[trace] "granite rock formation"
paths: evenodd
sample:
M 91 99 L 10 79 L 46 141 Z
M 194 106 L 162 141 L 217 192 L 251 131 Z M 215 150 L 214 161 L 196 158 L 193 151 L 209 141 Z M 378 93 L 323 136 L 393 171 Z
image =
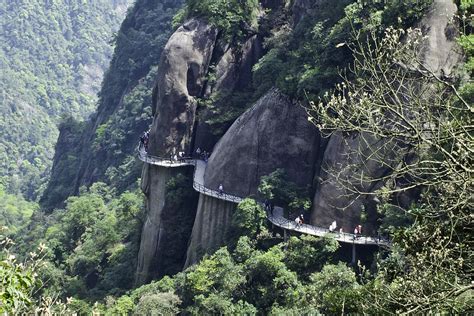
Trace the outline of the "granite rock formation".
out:
M 261 177 L 281 168 L 285 170 L 289 180 L 294 182 L 301 186 L 311 185 L 315 170 L 315 164 L 318 154 L 319 136 L 316 128 L 307 121 L 304 109 L 298 104 L 277 90 L 272 90 L 260 99 L 257 103 L 238 118 L 217 144 L 209 161 L 205 176 L 205 185 L 210 188 L 216 188 L 222 183 L 226 192 L 239 196 L 257 195 L 257 190 Z

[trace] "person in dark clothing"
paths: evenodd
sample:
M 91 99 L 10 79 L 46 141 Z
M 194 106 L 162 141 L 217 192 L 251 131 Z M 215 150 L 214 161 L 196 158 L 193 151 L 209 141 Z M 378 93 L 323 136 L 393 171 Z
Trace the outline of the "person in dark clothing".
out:
M 144 148 L 145 139 L 145 135 L 144 137 L 145 134 L 142 134 L 139 138 L 139 142 L 140 140 L 139 145 L 140 149 L 143 148 Z

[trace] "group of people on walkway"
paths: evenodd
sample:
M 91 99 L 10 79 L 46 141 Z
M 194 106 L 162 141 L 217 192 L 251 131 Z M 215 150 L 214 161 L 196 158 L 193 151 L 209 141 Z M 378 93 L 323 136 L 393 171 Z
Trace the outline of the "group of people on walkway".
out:
M 354 235 L 356 236 L 360 236 L 362 233 L 362 225 L 358 224 L 354 229 Z M 337 223 L 335 220 L 330 224 L 329 229 L 330 232 L 335 232 L 337 227 Z M 341 226 L 339 229 L 339 233 L 344 233 L 343 229 Z
M 170 155 L 170 161 L 173 162 L 184 162 L 186 158 L 185 156 L 185 152 L 184 151 L 180 151 L 176 153 L 176 150 L 173 150 L 174 154 L 172 152 Z
M 202 149 L 199 147 L 198 147 L 195 152 L 196 154 L 196 158 L 201 159 L 206 162 L 208 161 L 210 154 L 210 153 L 204 150 L 200 150 Z
M 360 224 L 356 226 L 354 230 L 354 235 L 361 235 L 362 233 L 362 227 Z
M 144 148 L 145 152 L 148 152 L 150 134 L 150 130 L 146 130 L 139 138 L 140 142 L 140 148 Z M 180 151 L 176 153 L 176 150 L 173 150 L 173 152 L 170 156 L 170 161 L 182 162 L 186 159 L 184 151 Z M 197 159 L 201 159 L 207 162 L 210 155 L 210 153 L 198 147 L 195 152 Z M 273 214 L 274 207 L 273 203 L 268 200 L 264 200 L 264 207 L 266 212 Z M 302 213 L 295 218 L 296 226 L 297 228 L 304 224 L 305 220 Z M 354 236 L 357 237 L 362 235 L 362 225 L 358 224 L 354 229 Z M 333 221 L 329 227 L 329 232 L 335 232 L 337 227 L 337 222 Z M 221 182 L 218 187 L 218 191 L 219 195 L 224 194 L 224 188 Z M 339 229 L 339 233 L 343 234 L 343 229 L 341 226 Z M 380 241 L 380 235 L 379 238 Z

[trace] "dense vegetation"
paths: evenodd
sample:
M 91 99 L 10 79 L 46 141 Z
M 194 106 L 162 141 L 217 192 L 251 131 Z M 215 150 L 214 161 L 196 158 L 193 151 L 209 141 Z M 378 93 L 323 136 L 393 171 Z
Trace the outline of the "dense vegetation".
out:
M 339 70 L 343 69 L 349 65 L 352 59 L 351 51 L 339 44 L 351 41 L 351 29 L 363 31 L 376 30 L 380 33 L 387 26 L 409 27 L 421 16 L 432 0 L 388 1 L 373 2 L 365 5 L 361 2 L 356 2 L 349 0 L 338 1 L 324 0 L 304 15 L 299 23 L 294 28 L 290 19 L 279 16 L 269 15 L 270 20 L 263 24 L 263 32 L 268 32 L 269 36 L 264 43 L 268 51 L 262 59 L 254 67 L 254 83 L 258 94 L 262 94 L 275 85 L 289 95 L 302 99 L 315 95 L 319 95 L 331 88 L 339 81 Z
M 96 183 L 79 196 L 69 198 L 64 209 L 55 210 L 51 215 L 45 215 L 39 212 L 35 213 L 29 226 L 21 230 L 17 235 L 15 248 L 18 253 L 26 254 L 32 251 L 41 244 L 47 245 L 43 259 L 47 264 L 41 268 L 41 279 L 47 283 L 47 288 L 41 290 L 46 294 L 66 297 L 73 296 L 77 298 L 97 299 L 102 298 L 107 294 L 118 294 L 133 286 L 141 227 L 143 223 L 143 198 L 140 192 L 136 191 L 132 192 L 127 191 L 119 195 L 102 183 Z
M 91 129 L 92 123 L 78 123 L 72 118 L 65 118 L 62 125 L 64 146 L 70 146 L 58 159 L 58 181 L 48 188 L 44 204 L 51 208 L 72 193 L 65 188 L 65 183 L 82 171 L 77 161 L 91 156 L 82 156 L 78 134 L 92 132 L 91 143 L 84 150 L 94 152 L 93 164 L 107 184 L 99 182 L 78 190 L 78 196 L 67 198 L 64 208 L 55 210 L 49 215 L 37 211 L 37 206 L 0 189 L 0 225 L 11 225 L 10 235 L 15 234 L 16 246 L 0 231 L 0 312 L 13 313 L 30 312 L 37 307 L 64 313 L 67 309 L 82 313 L 120 314 L 179 313 L 196 315 L 315 314 L 470 313 L 474 308 L 472 245 L 472 117 L 474 50 L 472 15 L 474 7 L 470 0 L 459 0 L 461 36 L 457 39 L 467 58 L 453 78 L 437 78 L 428 72 L 401 66 L 416 62 L 419 32 L 399 30 L 411 25 L 423 15 L 430 1 L 387 1 L 363 6 L 346 1 L 323 1 L 327 10 L 311 10 L 296 27 L 287 22 L 289 12 L 269 13 L 270 19 L 261 21 L 266 35 L 266 54 L 254 68 L 255 94 L 263 93 L 273 85 L 298 98 L 305 96 L 314 101 L 311 119 L 326 135 L 343 129 L 346 135 L 372 134 L 388 143 L 401 142 L 396 154 L 403 155 L 408 147 L 416 158 L 393 168 L 382 180 L 388 183 L 378 191 L 384 221 L 382 227 L 393 236 L 393 247 L 356 266 L 348 266 L 341 255 L 340 246 L 334 239 L 294 236 L 284 242 L 281 231 L 268 227 L 263 208 L 252 199 L 244 199 L 233 214 L 226 245 L 184 271 L 175 274 L 177 262 L 167 262 L 169 275 L 137 288 L 133 288 L 140 232 L 144 218 L 143 197 L 134 184 L 139 175 L 137 165 L 131 156 L 136 136 L 150 121 L 151 91 L 158 57 L 168 33 L 154 27 L 170 28 L 172 14 L 179 8 L 169 1 L 156 2 L 139 0 L 119 32 L 114 59 L 102 88 L 99 110 L 92 122 L 99 122 L 97 130 Z M 261 178 L 260 193 L 278 204 L 304 210 L 310 206 L 307 190 L 287 181 L 283 169 Z M 237 35 L 230 25 L 220 25 L 227 13 L 218 10 L 224 6 L 239 24 L 247 19 L 235 5 L 248 2 L 228 1 L 188 1 L 187 16 L 197 15 L 217 19 L 211 22 Z M 167 182 L 167 203 L 177 210 L 187 210 L 196 198 L 188 176 L 180 175 Z M 414 103 L 406 116 L 391 115 L 406 102 L 393 102 L 397 97 L 385 98 L 395 83 L 403 86 L 404 96 Z M 417 187 L 418 201 L 409 205 L 397 204 L 397 194 Z M 339 77 L 337 69 L 352 64 L 345 77 Z M 390 75 L 387 83 L 377 77 L 380 71 Z M 429 86 L 431 94 L 417 93 L 422 86 Z M 184 233 L 178 230 L 171 237 L 182 240 Z M 371 150 L 371 159 L 377 159 L 377 150 Z M 323 91 L 328 91 L 325 98 L 316 99 Z
M 259 4 L 257 0 L 247 0 L 243 1 L 233 0 L 187 0 L 185 6 L 178 12 L 173 21 L 176 27 L 186 19 L 193 18 L 204 18 L 212 25 L 216 27 L 220 32 L 221 36 L 227 41 L 237 41 L 253 28 L 254 32 L 257 25 L 257 16 L 259 8 Z
M 78 123 L 68 118 L 62 125 L 64 138 L 60 138 L 61 146 L 57 147 L 53 175 L 53 182 L 49 183 L 40 202 L 47 210 L 59 206 L 70 194 L 76 194 L 81 185 L 90 185 L 98 180 L 112 185 L 122 191 L 135 183 L 140 174 L 141 166 L 135 159 L 134 151 L 140 134 L 147 129 L 151 123 L 153 87 L 160 55 L 172 30 L 171 25 L 172 17 L 181 6 L 183 1 L 165 0 L 155 1 L 139 0 L 129 12 L 115 38 L 115 51 L 109 68 L 105 75 L 99 95 L 99 102 L 97 111 L 91 119 L 83 125 L 81 131 L 77 129 Z M 77 131 L 73 134 L 69 133 L 72 128 Z M 71 185 L 70 179 L 75 179 L 75 183 Z
M 1 40 L 0 61 L 1 68 L 0 77 L 1 86 L 0 129 L 2 136 L 0 143 L 0 180 L 8 191 L 15 194 L 21 192 L 29 198 L 36 197 L 41 185 L 45 184 L 50 169 L 54 143 L 58 134 L 56 126 L 60 117 L 64 114 L 72 115 L 79 119 L 84 119 L 94 110 L 103 73 L 107 67 L 112 53 L 112 48 L 109 43 L 123 18 L 130 0 L 109 0 L 77 2 L 71 1 L 14 0 L 0 2 L 0 36 Z

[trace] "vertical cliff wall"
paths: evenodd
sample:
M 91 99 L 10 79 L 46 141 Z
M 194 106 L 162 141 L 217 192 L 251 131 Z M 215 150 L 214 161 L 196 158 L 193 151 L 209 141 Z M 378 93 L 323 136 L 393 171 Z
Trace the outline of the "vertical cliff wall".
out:
M 206 186 L 210 188 L 216 188 L 222 183 L 226 192 L 240 196 L 258 195 L 257 190 L 261 177 L 281 168 L 285 170 L 288 175 L 288 179 L 303 187 L 311 185 L 315 170 L 319 146 L 319 135 L 315 127 L 308 122 L 306 113 L 299 103 L 293 101 L 276 89 L 270 91 L 253 106 L 238 118 L 221 139 L 216 146 L 208 164 L 205 175 Z
M 186 251 L 195 217 L 198 195 L 192 188 L 193 167 L 175 168 L 167 168 L 145 164 L 142 175 L 142 189 L 146 196 L 148 214 L 142 230 L 141 243 L 138 258 L 136 281 L 139 285 L 159 276 L 178 273 L 183 266 L 186 258 Z
M 200 194 L 196 217 L 192 231 L 192 236 L 187 251 L 186 261 L 184 267 L 187 267 L 195 263 L 206 253 L 211 253 L 220 247 L 225 244 L 226 236 L 228 232 L 230 225 L 233 212 L 236 208 L 236 204 Z

